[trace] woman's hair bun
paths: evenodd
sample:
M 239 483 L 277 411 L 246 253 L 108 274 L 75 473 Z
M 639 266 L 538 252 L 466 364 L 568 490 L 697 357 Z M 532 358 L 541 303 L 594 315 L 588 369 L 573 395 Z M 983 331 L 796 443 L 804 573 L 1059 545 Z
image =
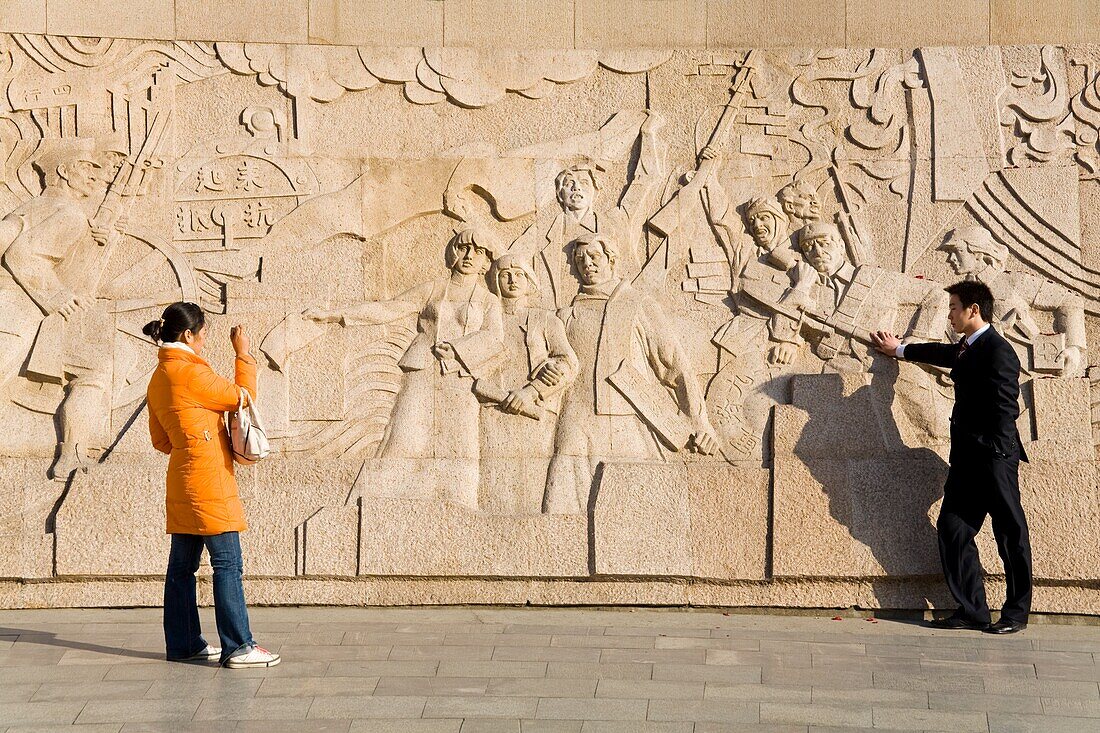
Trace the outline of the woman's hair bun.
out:
M 179 341 L 184 333 L 189 330 L 194 334 L 198 334 L 205 324 L 205 317 L 201 307 L 193 303 L 180 301 L 167 306 L 159 320 L 147 323 L 142 329 L 144 333 L 160 343 L 169 343 Z
M 143 328 L 141 332 L 158 342 L 161 340 L 161 335 L 163 320 L 157 320 L 149 321 Z

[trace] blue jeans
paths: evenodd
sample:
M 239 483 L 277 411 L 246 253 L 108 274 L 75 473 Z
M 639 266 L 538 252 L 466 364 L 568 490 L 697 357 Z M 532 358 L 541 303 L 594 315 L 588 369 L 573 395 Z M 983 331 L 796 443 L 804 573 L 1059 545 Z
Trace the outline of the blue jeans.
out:
M 213 589 L 216 623 L 222 649 L 221 664 L 241 650 L 256 645 L 251 635 L 242 582 L 243 563 L 238 531 L 208 536 L 173 533 L 165 583 L 163 621 L 166 645 L 166 655 L 169 660 L 185 659 L 203 650 L 208 645 L 201 633 L 196 594 L 196 574 L 204 545 L 208 550 L 213 571 Z

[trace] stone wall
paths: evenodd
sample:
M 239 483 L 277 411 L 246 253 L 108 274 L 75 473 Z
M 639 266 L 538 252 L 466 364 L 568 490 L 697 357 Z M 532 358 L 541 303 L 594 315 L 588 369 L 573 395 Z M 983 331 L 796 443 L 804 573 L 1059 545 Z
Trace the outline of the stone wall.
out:
M 1094 436 L 1100 308 L 1100 45 L 1013 45 L 819 50 L 781 47 L 804 32 L 752 50 L 704 48 L 742 42 L 718 3 L 651 3 L 680 18 L 654 48 L 600 48 L 612 4 L 575 2 L 523 28 L 573 26 L 548 48 L 450 48 L 448 17 L 482 28 L 488 3 L 404 3 L 418 33 L 442 13 L 440 36 L 394 35 L 405 46 L 373 47 L 348 17 L 315 33 L 336 11 L 301 4 L 301 33 L 207 41 L 103 38 L 87 3 L 48 2 L 45 29 L 79 35 L 0 34 L 0 406 L 1 606 L 157 604 L 165 553 L 163 487 L 166 459 L 149 445 L 145 391 L 157 352 L 140 328 L 176 299 L 201 303 L 213 327 L 205 356 L 223 373 L 229 369 L 228 326 L 245 323 L 260 361 L 259 401 L 275 454 L 237 474 L 252 529 L 243 535 L 251 597 L 258 603 L 619 603 L 903 607 L 945 606 L 932 523 L 943 495 L 951 389 L 947 374 L 875 356 L 866 335 L 880 328 L 922 340 L 948 339 L 943 286 L 967 275 L 987 282 L 999 299 L 996 324 L 1014 343 L 1024 368 L 1019 428 L 1032 461 L 1021 473 L 1035 550 L 1036 610 L 1094 613 L 1100 585 L 1100 513 Z M 126 35 L 192 37 L 195 7 L 178 0 L 159 15 L 157 2 Z M 849 2 L 832 45 L 865 45 L 851 19 L 869 4 Z M 974 28 L 1024 4 L 975 4 Z M 280 34 L 284 20 L 252 14 L 247 29 Z M 982 556 L 997 571 L 996 548 L 983 533 Z M 958 42 L 1004 40 L 986 31 Z M 806 16 L 832 4 L 797 4 Z M 665 28 L 659 13 L 636 20 Z
M 839 47 L 892 47 L 1090 42 L 1100 27 L 1100 7 L 1091 0 L 812 0 L 493 0 L 146 0 L 140 4 L 105 0 L 5 0 L 0 5 L 0 30 L 9 32 L 173 40 L 217 40 L 301 44 L 499 48 L 710 48 L 830 46 Z

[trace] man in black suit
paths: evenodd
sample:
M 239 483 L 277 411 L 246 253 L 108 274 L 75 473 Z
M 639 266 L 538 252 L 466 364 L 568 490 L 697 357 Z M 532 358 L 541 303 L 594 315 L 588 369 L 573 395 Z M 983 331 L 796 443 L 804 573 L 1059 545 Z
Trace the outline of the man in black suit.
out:
M 1027 461 L 1017 429 L 1020 363 L 1011 345 L 988 324 L 993 315 L 994 298 L 986 285 L 977 281 L 962 281 L 945 289 L 950 295 L 949 319 L 952 329 L 963 336 L 957 344 L 927 343 L 902 344 L 896 335 L 880 331 L 871 336 L 878 350 L 888 356 L 948 368 L 954 384 L 955 402 L 951 418 L 950 467 L 937 527 L 941 560 L 947 584 L 959 607 L 951 616 L 931 622 L 936 628 L 977 629 L 996 634 L 1014 633 L 1026 629 L 1032 594 L 1031 554 L 1027 524 L 1021 503 L 1018 479 L 1019 461 Z M 991 624 L 975 537 L 989 514 L 1006 576 L 1006 597 L 999 622 Z

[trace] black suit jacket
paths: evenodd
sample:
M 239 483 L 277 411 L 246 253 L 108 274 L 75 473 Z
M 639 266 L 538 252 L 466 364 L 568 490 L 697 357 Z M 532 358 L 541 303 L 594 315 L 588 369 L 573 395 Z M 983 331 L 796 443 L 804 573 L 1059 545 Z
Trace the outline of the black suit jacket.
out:
M 1020 364 L 1014 348 L 992 326 L 984 332 L 960 356 L 958 344 L 916 343 L 905 345 L 903 359 L 948 368 L 954 384 L 955 400 L 951 418 L 951 463 L 991 456 L 1028 461 L 1016 425 L 1019 414 L 1019 386 Z

